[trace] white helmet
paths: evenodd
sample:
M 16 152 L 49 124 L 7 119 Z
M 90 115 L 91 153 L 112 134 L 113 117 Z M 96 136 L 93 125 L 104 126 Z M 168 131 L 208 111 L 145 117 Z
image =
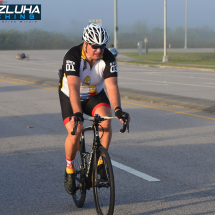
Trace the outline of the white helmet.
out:
M 92 23 L 85 28 L 84 27 L 83 37 L 84 41 L 90 44 L 96 44 L 100 45 L 107 44 L 109 40 L 109 36 L 107 30 L 104 28 L 96 24 Z

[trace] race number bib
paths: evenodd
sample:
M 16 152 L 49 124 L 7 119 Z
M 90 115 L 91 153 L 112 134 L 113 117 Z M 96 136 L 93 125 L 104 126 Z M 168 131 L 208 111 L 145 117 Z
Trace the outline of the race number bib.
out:
M 110 72 L 112 73 L 117 72 L 117 70 L 116 61 L 112 62 L 114 63 L 110 63 Z
M 66 71 L 75 71 L 74 67 L 75 63 L 75 62 L 68 60 L 66 62 Z

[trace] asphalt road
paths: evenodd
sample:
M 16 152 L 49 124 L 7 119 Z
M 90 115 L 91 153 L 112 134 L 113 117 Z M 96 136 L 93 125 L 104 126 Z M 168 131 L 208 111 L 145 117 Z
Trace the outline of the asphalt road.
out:
M 144 179 L 120 169 L 115 166 L 114 170 L 116 190 L 116 199 L 115 214 L 157 214 L 161 215 L 184 214 L 215 214 L 215 197 L 214 183 L 215 173 L 215 163 L 214 156 L 215 152 L 214 139 L 215 128 L 214 123 L 214 115 L 159 106 L 123 99 L 123 108 L 130 113 L 132 120 L 130 124 L 130 133 L 118 134 L 122 124 L 118 120 L 113 121 L 113 137 L 109 152 L 112 160 L 159 180 L 157 182 Z M 89 215 L 95 213 L 92 191 L 87 192 L 87 197 L 84 207 L 80 209 L 76 208 L 71 198 L 64 189 L 63 178 L 65 168 L 64 141 L 67 134 L 62 121 L 56 88 L 48 86 L 41 86 L 19 81 L 5 79 L 0 81 L 0 135 L 1 139 L 0 150 L 0 185 L 1 189 L 0 196 L 0 213 L 4 215 L 55 214 L 84 214 Z M 92 139 L 89 134 L 87 140 L 88 147 Z
M 119 81 L 119 85 L 122 98 L 132 99 L 159 104 L 195 110 L 207 112 L 211 113 L 215 113 L 214 97 L 215 77 L 214 71 L 200 70 L 191 70 L 186 68 L 182 69 L 170 68 L 142 67 L 144 66 L 127 65 L 122 63 L 118 63 Z M 10 78 L 28 81 L 39 84 L 45 84 L 53 86 L 58 86 L 58 78 L 57 71 L 61 66 L 63 57 L 66 51 L 64 50 L 49 50 L 41 51 L 35 50 L 37 51 L 26 51 L 25 53 L 30 55 L 30 61 L 22 60 L 17 60 L 15 57 L 18 51 L 1 51 L 0 54 L 1 63 L 0 78 Z
M 215 196 L 214 184 L 215 172 L 214 122 L 215 118 L 213 114 L 188 109 L 185 104 L 190 103 L 195 104 L 200 107 L 200 103 L 208 101 L 214 102 L 212 88 L 207 86 L 203 76 L 197 71 L 186 71 L 176 70 L 173 74 L 172 70 L 164 70 L 150 71 L 155 68 L 133 67 L 118 64 L 119 72 L 119 84 L 121 88 L 123 109 L 130 113 L 132 120 L 130 124 L 130 133 L 119 134 L 120 124 L 117 120 L 113 121 L 113 138 L 109 152 L 114 165 L 114 170 L 116 190 L 116 199 L 115 214 L 157 214 L 162 215 L 171 214 L 215 214 L 214 200 Z M 71 198 L 65 191 L 63 185 L 63 176 L 65 168 L 64 141 L 67 133 L 61 118 L 60 107 L 56 88 L 57 84 L 57 69 L 61 64 L 61 59 L 65 52 L 66 51 L 30 51 L 30 61 L 17 61 L 14 56 L 15 52 L 0 52 L 1 65 L 0 78 L 0 173 L 0 214 L 7 215 L 18 214 L 95 214 L 95 210 L 92 192 L 88 191 L 85 206 L 81 209 L 76 208 Z M 116 162 L 159 180 L 151 181 L 134 175 L 118 168 Z M 156 105 L 166 101 L 170 102 L 169 107 Z M 187 72 L 193 72 L 194 80 L 190 79 Z M 209 76 L 212 72 L 205 76 L 212 82 L 214 76 Z M 182 105 L 185 109 L 178 109 L 176 103 Z M 132 85 L 130 78 L 137 79 Z M 197 97 L 188 97 L 188 93 Z M 143 103 L 148 100 L 152 104 Z M 88 134 L 87 139 L 93 139 Z M 125 99 L 130 96 L 133 100 Z M 189 101 L 183 102 L 186 97 Z

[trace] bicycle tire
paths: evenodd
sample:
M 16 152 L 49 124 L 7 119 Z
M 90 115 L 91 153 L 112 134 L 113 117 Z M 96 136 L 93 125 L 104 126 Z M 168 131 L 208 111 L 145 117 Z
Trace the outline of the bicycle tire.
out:
M 97 151 L 95 157 L 94 155 L 93 172 L 93 192 L 95 205 L 97 213 L 98 214 L 112 215 L 114 211 L 115 199 L 115 191 L 114 178 L 112 166 L 110 158 L 108 153 L 104 147 L 100 146 Z M 97 164 L 100 156 L 102 155 L 105 172 L 106 178 L 103 182 L 98 172 L 98 169 Z
M 80 187 L 80 183 L 77 179 L 75 180 L 76 188 L 78 188 L 75 194 L 73 196 L 72 194 L 73 200 L 74 202 L 77 207 L 80 208 L 84 205 L 86 194 L 86 190 L 84 178 L 83 164 L 82 150 L 83 150 L 82 144 L 80 142 L 79 150 L 77 151 L 74 163 L 74 166 L 76 170 L 76 177 L 81 181 L 82 185 L 82 187 Z

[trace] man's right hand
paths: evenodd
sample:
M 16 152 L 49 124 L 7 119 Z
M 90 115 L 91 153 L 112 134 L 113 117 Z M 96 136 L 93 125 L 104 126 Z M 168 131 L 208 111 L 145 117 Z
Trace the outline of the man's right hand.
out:
M 83 126 L 84 117 L 83 119 L 83 113 L 79 112 L 76 112 L 71 118 L 70 123 L 73 129 L 74 130 L 70 133 L 73 135 L 76 135 L 77 134 L 77 130 L 79 134 L 81 130 L 82 132 Z
M 84 118 L 83 117 L 83 113 L 79 112 L 77 112 L 71 116 L 71 118 L 70 122 L 73 128 L 75 127 L 75 122 L 78 122 L 78 125 L 83 124 Z
M 78 121 L 83 122 L 84 120 L 83 115 L 84 114 L 80 112 L 76 112 L 76 113 L 72 115 L 75 117 L 75 121 Z

